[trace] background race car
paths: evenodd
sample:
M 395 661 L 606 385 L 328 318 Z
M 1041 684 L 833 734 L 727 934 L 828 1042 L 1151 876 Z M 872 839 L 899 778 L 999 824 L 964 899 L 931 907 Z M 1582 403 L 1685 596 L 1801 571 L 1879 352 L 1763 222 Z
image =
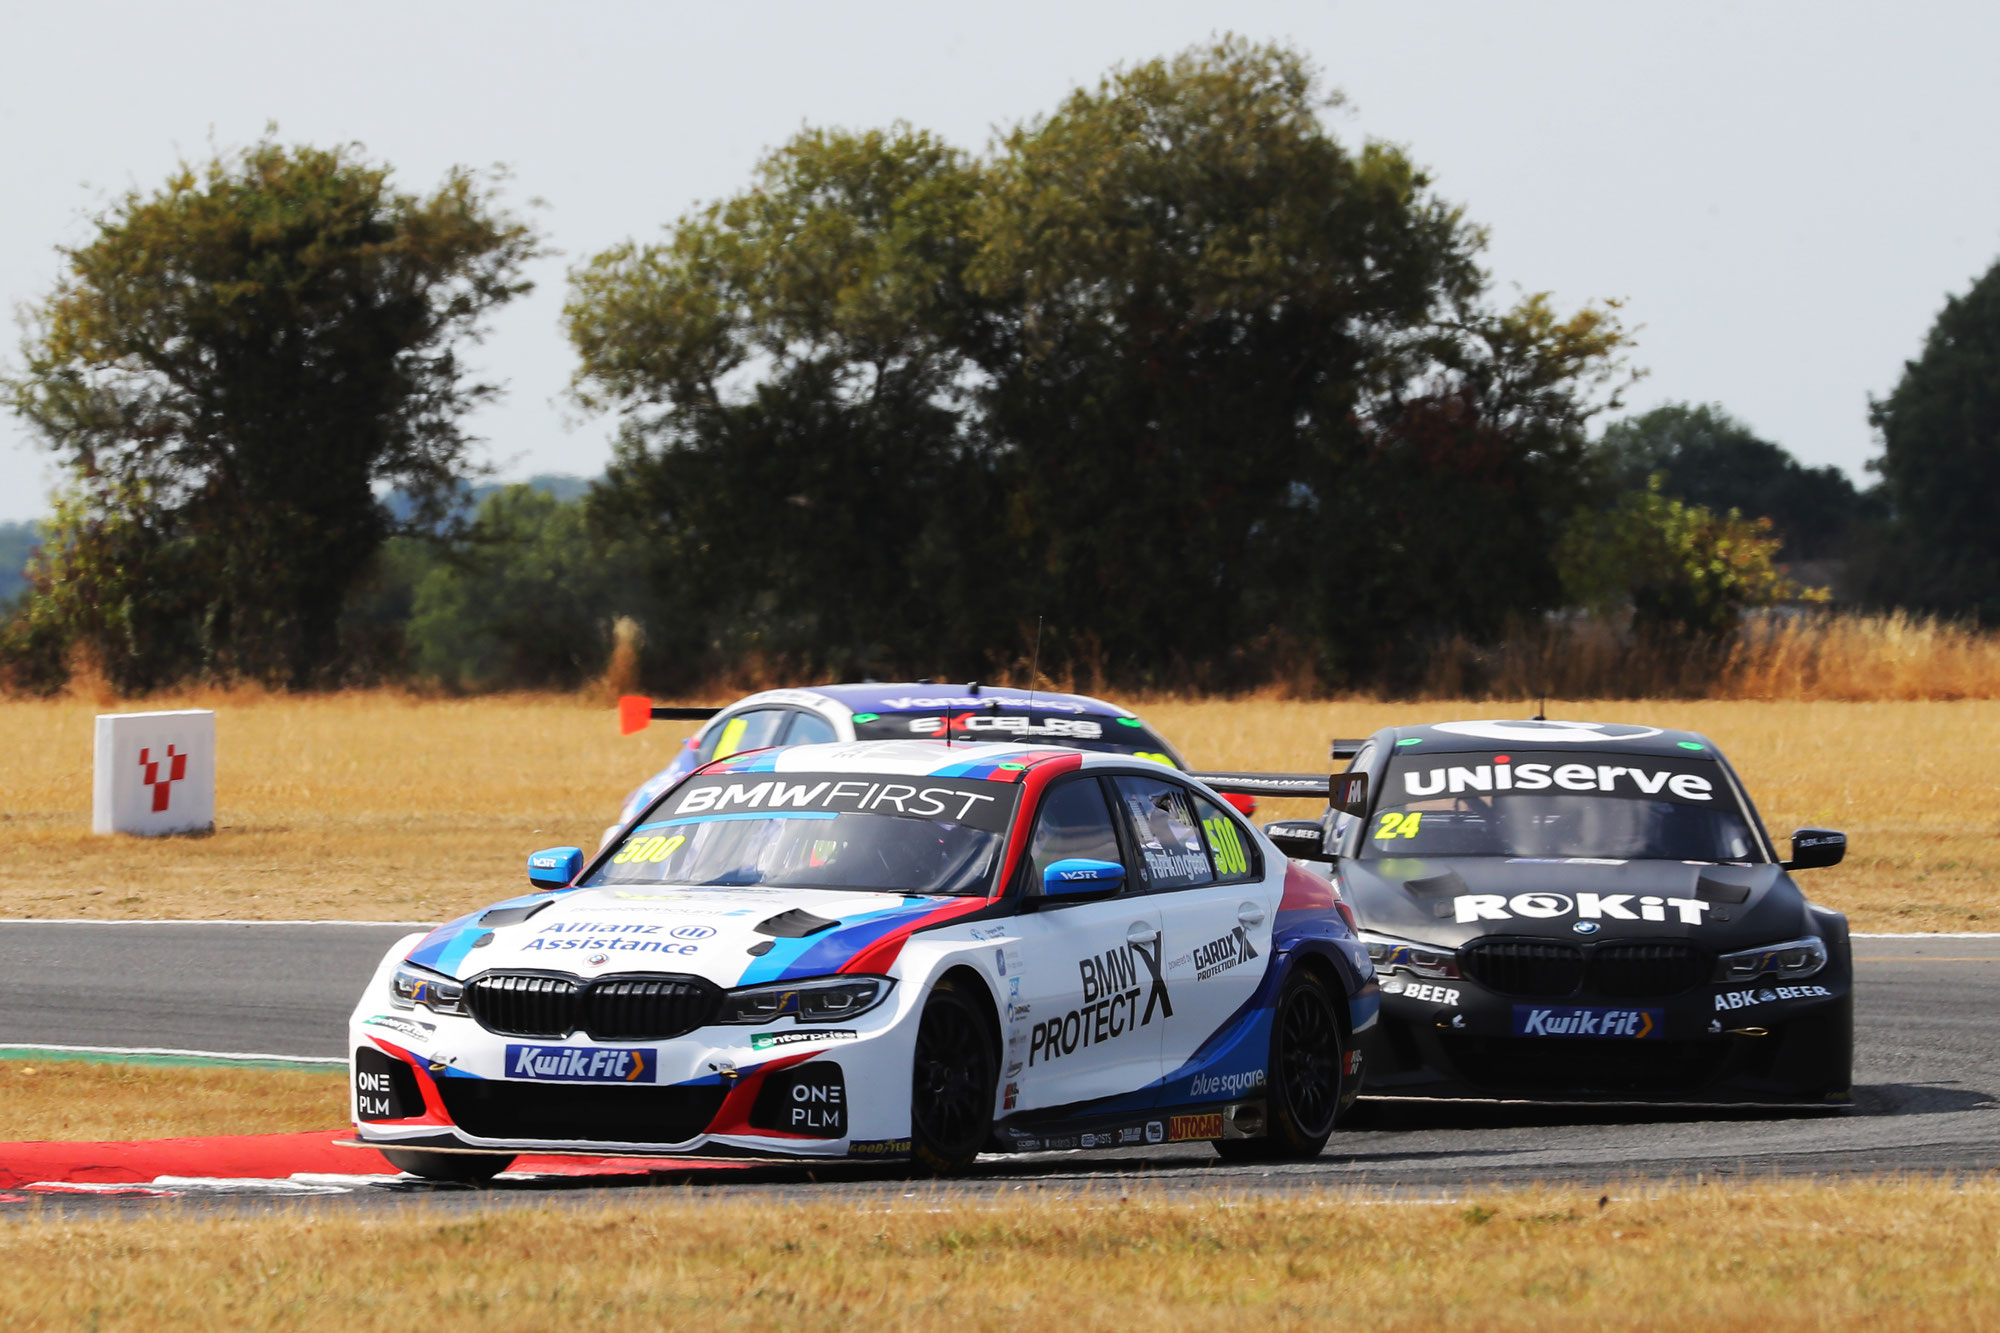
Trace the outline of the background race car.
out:
M 1212 1140 L 1226 1157 L 1316 1155 L 1361 1083 L 1357 1038 L 1373 1020 L 1378 999 L 1367 953 L 1329 882 L 1288 860 L 1207 786 L 1158 764 L 1124 755 L 1042 747 L 900 741 L 771 748 L 712 762 L 659 798 L 587 866 L 577 848 L 558 848 L 529 858 L 537 891 L 397 943 L 354 1010 L 350 1027 L 357 1133 L 421 1175 L 478 1179 L 522 1152 L 711 1153 L 914 1159 L 931 1170 L 959 1169 L 980 1153 Z
M 852 740 L 941 739 L 1029 743 L 1135 756 L 1185 770 L 1188 766 L 1178 751 L 1126 709 L 1093 697 L 1007 688 L 922 682 L 849 684 L 763 691 L 717 709 L 658 706 L 640 695 L 620 699 L 620 729 L 631 735 L 655 719 L 703 722 L 697 733 L 684 739 L 672 762 L 628 794 L 621 806 L 619 824 L 605 831 L 606 840 L 670 785 L 706 762 L 765 747 Z M 1240 796 L 1231 801 L 1246 814 L 1254 813 L 1254 802 Z
M 1367 1040 L 1369 1092 L 1420 1095 L 1845 1104 L 1851 1099 L 1852 973 L 1846 918 L 1806 900 L 1788 872 L 1840 861 L 1846 838 L 1833 830 L 1801 829 L 1792 836 L 1792 860 L 1782 862 L 1733 770 L 1707 737 L 1649 726 L 1535 721 L 1456 722 L 1386 729 L 1360 744 L 1351 771 L 1366 775 L 1372 796 L 1359 813 L 1270 826 L 1290 854 L 1334 861 L 1383 982 L 1383 1020 Z

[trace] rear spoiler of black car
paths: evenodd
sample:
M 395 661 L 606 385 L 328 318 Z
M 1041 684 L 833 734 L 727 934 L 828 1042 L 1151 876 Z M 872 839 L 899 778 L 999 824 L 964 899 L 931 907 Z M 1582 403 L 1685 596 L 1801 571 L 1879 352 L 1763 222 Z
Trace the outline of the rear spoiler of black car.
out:
M 1355 758 L 1366 743 L 1365 739 L 1347 739 L 1337 738 L 1330 741 L 1329 752 L 1330 758 L 1334 760 L 1343 760 Z
M 618 706 L 621 734 L 631 734 L 644 729 L 654 720 L 706 721 L 723 710 L 719 707 L 685 707 L 654 705 L 649 697 L 628 695 L 619 697 Z
M 1365 773 L 1331 775 L 1262 773 L 1194 772 L 1189 775 L 1221 794 L 1265 797 L 1324 798 L 1335 808 L 1350 814 L 1364 814 L 1367 804 L 1367 777 Z

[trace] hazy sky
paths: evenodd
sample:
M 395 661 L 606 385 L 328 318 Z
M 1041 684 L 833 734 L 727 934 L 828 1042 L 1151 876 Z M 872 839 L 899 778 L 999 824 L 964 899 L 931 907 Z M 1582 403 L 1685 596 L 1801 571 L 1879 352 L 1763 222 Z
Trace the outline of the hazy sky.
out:
M 8 3 L 0 12 L 0 296 L 10 308 L 47 290 L 59 267 L 51 246 L 84 238 L 84 219 L 117 190 L 157 185 L 178 158 L 251 143 L 272 120 L 288 142 L 360 141 L 410 189 L 428 189 L 451 164 L 510 166 L 513 200 L 545 199 L 539 218 L 562 255 L 538 265 L 538 291 L 501 314 L 478 358 L 511 392 L 474 422 L 504 476 L 598 470 L 607 456 L 608 421 L 578 418 L 562 397 L 572 360 L 558 323 L 567 267 L 625 236 L 649 236 L 692 205 L 740 189 L 759 153 L 809 123 L 864 127 L 905 119 L 971 148 L 1117 64 L 1173 52 L 1223 31 L 1295 42 L 1351 100 L 1329 123 L 1346 142 L 1382 138 L 1404 146 L 1492 237 L 1487 264 L 1502 289 L 1550 290 L 1562 306 L 1622 297 L 1647 377 L 1628 397 L 1634 410 L 1669 400 L 1717 401 L 1806 460 L 1859 470 L 1874 452 L 1866 399 L 1891 387 L 1944 300 L 2000 258 L 2000 8 L 1992 5 L 1732 4 L 1253 3 L 773 4 L 245 3 Z M 0 520 L 44 513 L 48 462 L 11 417 L 0 417 Z

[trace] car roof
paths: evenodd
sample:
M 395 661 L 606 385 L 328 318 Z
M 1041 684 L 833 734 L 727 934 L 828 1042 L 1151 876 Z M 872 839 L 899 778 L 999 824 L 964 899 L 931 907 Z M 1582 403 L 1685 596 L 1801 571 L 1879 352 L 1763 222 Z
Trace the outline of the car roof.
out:
M 770 696 L 770 702 L 787 702 L 782 696 L 812 695 L 838 704 L 856 713 L 892 713 L 977 708 L 997 702 L 1010 705 L 1025 705 L 1031 700 L 1037 710 L 1129 717 L 1134 715 L 1121 706 L 1094 697 L 1042 690 L 1030 691 L 1011 687 L 919 682 L 872 682 L 831 684 L 767 692 L 738 701 L 738 705 Z
M 1502 746 L 1554 751 L 1574 750 L 1578 753 L 1634 754 L 1687 759 L 1699 754 L 1720 759 L 1716 746 L 1700 733 L 1655 727 L 1646 724 L 1535 719 L 1489 719 L 1445 722 L 1385 728 L 1376 736 L 1398 753 L 1457 753 L 1490 751 Z
M 702 776 L 757 772 L 845 772 L 912 777 L 996 778 L 1003 781 L 1042 763 L 1061 759 L 1085 767 L 1130 766 L 1149 763 L 1124 754 L 1088 752 L 1066 747 L 983 742 L 947 744 L 938 740 L 877 740 L 812 744 L 750 751 L 712 763 L 699 771 Z

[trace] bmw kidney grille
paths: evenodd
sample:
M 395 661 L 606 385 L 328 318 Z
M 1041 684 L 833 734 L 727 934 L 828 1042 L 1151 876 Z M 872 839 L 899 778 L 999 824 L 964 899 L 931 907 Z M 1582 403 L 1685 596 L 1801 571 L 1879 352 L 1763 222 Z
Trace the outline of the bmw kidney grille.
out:
M 687 976 L 612 977 L 586 981 L 543 974 L 496 972 L 476 978 L 466 986 L 466 1002 L 473 1017 L 488 1031 L 507 1036 L 565 1038 L 580 1030 L 594 1039 L 609 1041 L 660 1040 L 681 1036 L 713 1021 L 722 993 L 705 979 Z

